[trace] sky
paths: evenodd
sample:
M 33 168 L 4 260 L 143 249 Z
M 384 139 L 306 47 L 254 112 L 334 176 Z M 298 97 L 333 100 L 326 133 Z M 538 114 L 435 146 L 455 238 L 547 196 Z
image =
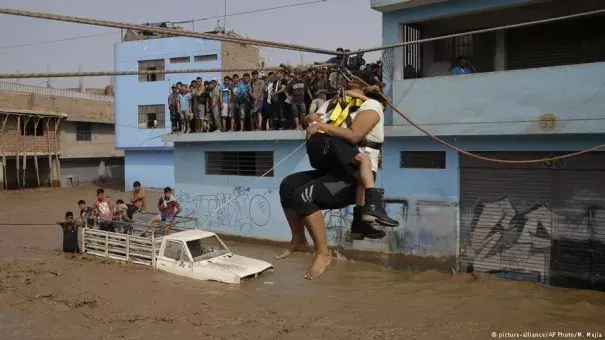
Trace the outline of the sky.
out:
M 381 13 L 370 9 L 370 0 L 326 0 L 322 2 L 249 14 L 229 16 L 228 14 L 308 2 L 313 0 L 227 0 L 227 30 L 233 30 L 242 35 L 257 39 L 292 43 L 329 49 L 335 49 L 340 46 L 352 50 L 381 45 Z M 113 70 L 114 44 L 120 41 L 119 29 L 68 23 L 0 14 L 0 73 L 54 72 L 76 72 L 81 64 L 84 71 L 102 71 Z M 0 7 L 141 24 L 151 22 L 180 21 L 224 15 L 225 0 L 179 0 L 174 2 L 157 0 L 0 0 Z M 296 64 L 327 60 L 329 56 L 268 48 L 261 48 L 261 55 L 269 67 L 285 63 Z M 213 30 L 217 25 L 219 18 L 195 22 L 195 27 L 184 23 L 183 28 L 200 32 Z M 79 78 L 55 78 L 50 80 L 52 87 L 60 88 L 78 87 Z M 103 87 L 109 84 L 109 77 L 86 77 L 84 81 L 84 87 Z M 47 79 L 22 79 L 20 83 L 45 86 Z M 364 58 L 371 63 L 380 57 L 378 53 L 368 54 Z M 101 35 L 82 39 L 69 39 L 88 35 Z M 337 17 L 347 18 L 346 22 L 331 19 Z M 66 41 L 42 43 L 64 39 Z

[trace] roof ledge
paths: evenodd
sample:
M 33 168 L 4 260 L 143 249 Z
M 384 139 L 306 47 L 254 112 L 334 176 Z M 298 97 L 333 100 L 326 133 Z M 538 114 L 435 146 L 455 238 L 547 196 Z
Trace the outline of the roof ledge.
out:
M 411 8 L 449 1 L 450 0 L 371 0 L 371 8 L 382 13 Z

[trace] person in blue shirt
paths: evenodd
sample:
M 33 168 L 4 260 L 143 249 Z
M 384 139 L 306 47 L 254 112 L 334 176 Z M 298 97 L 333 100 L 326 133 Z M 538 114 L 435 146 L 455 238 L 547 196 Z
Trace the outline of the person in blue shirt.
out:
M 225 75 L 223 83 L 219 87 L 221 98 L 221 116 L 222 124 L 224 131 L 233 131 L 233 120 L 231 114 L 231 97 L 232 93 L 231 88 L 231 78 Z M 227 121 L 229 117 L 229 126 L 228 128 Z
M 191 104 L 191 95 L 188 91 L 187 86 L 181 86 L 181 91 L 177 99 L 177 109 L 179 113 L 179 117 L 181 122 L 181 133 L 185 133 L 187 129 L 188 123 L 187 125 L 188 119 L 192 112 L 190 102 Z
M 331 58 L 327 61 L 327 63 L 336 64 L 341 64 L 342 58 L 343 60 L 343 55 L 338 55 Z M 344 49 L 339 47 L 336 51 L 342 53 L 344 53 Z
M 238 118 L 240 122 L 239 131 L 244 131 L 244 119 L 248 119 L 248 109 L 249 104 L 251 89 L 250 76 L 248 73 L 244 73 L 242 79 L 238 84 L 237 97 L 237 104 L 238 110 L 234 114 L 234 119 L 236 114 L 240 115 Z
M 476 69 L 474 67 L 470 62 L 466 56 L 461 55 L 456 58 L 456 63 L 457 65 L 452 69 L 451 74 L 453 75 L 457 75 L 472 74 L 477 73 Z

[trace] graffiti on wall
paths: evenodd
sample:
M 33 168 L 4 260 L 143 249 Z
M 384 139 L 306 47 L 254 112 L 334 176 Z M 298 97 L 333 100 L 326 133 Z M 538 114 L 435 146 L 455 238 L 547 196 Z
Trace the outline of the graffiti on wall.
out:
M 500 200 L 489 202 L 479 201 L 473 209 L 470 233 L 466 246 L 463 250 L 463 257 L 473 270 L 488 272 L 498 271 L 522 273 L 536 276 L 536 279 L 541 281 L 549 276 L 550 266 L 550 255 L 553 214 L 551 208 L 544 204 L 537 205 L 525 212 L 518 212 L 508 197 Z
M 535 205 L 525 211 L 519 211 L 508 197 L 495 201 L 478 201 L 471 213 L 472 218 L 469 222 L 470 230 L 462 252 L 462 260 L 468 267 L 468 271 L 479 271 L 497 273 L 513 273 L 523 275 L 515 278 L 524 278 L 548 283 L 552 274 L 552 262 L 564 262 L 565 244 L 586 244 L 583 246 L 574 248 L 577 254 L 579 248 L 589 252 L 589 242 L 601 242 L 603 237 L 596 231 L 602 228 L 605 211 L 597 206 L 591 205 L 581 209 L 554 209 L 544 203 Z M 554 240 L 563 240 L 563 249 L 553 250 Z M 576 258 L 573 265 L 580 265 Z
M 244 232 L 256 227 L 261 227 L 267 225 L 271 218 L 272 210 L 269 197 L 273 190 L 267 190 L 262 193 L 252 192 L 249 187 L 244 187 L 238 186 L 233 189 L 233 193 L 220 193 L 212 195 L 192 195 L 181 190 L 176 196 L 183 208 L 184 215 L 192 214 L 198 218 L 203 227 L 215 227 L 235 229 Z

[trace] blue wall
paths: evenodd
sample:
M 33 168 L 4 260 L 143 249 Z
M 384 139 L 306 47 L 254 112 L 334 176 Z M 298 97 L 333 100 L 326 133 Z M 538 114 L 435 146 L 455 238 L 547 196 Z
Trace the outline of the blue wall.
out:
M 605 104 L 605 88 L 603 84 L 605 77 L 605 63 L 584 64 L 501 72 L 483 73 L 471 75 L 436 77 L 398 81 L 394 82 L 393 103 L 417 123 L 436 135 L 490 135 L 513 134 L 550 134 L 599 133 L 605 130 L 605 121 L 601 112 Z M 555 128 L 550 131 L 542 131 L 538 123 L 540 117 L 545 114 L 553 114 L 557 120 Z M 411 127 L 397 113 L 393 119 L 393 125 L 407 125 L 406 129 L 399 131 L 404 135 L 419 135 L 420 132 Z
M 167 105 L 167 98 L 170 92 L 170 85 L 180 81 L 189 84 L 191 80 L 200 75 L 205 80 L 209 80 L 214 77 L 220 78 L 220 73 L 194 74 L 166 74 L 166 81 L 160 82 L 138 82 L 138 76 L 124 76 L 116 77 L 115 89 L 116 139 L 116 147 L 121 149 L 134 148 L 160 148 L 164 146 L 159 138 L 150 139 L 150 137 L 170 132 L 169 123 L 169 111 Z M 165 66 L 167 70 L 221 68 L 221 45 L 219 41 L 208 41 L 194 38 L 176 37 L 177 38 L 155 39 L 115 43 L 115 71 L 138 71 L 138 60 L 165 59 Z M 136 128 L 138 118 L 137 109 L 138 105 L 153 105 L 162 104 L 166 105 L 166 119 L 167 128 L 154 130 Z M 193 56 L 217 54 L 217 60 L 205 62 L 193 62 Z M 191 56 L 192 63 L 170 64 L 169 58 Z M 165 148 L 171 149 L 173 143 L 169 143 Z
M 384 254 L 383 266 L 400 266 L 390 255 L 414 255 L 432 259 L 439 263 L 452 263 L 457 253 L 459 238 L 459 211 L 458 204 L 460 192 L 459 167 L 459 154 L 426 138 L 412 137 L 390 137 L 384 145 L 383 167 L 377 179 L 377 185 L 385 189 L 389 214 L 400 221 L 400 227 L 392 229 L 387 228 L 387 237 L 381 240 L 353 241 L 347 236 L 352 218 L 352 207 L 324 212 L 329 243 L 343 250 L 367 250 Z M 200 227 L 226 234 L 279 241 L 290 241 L 290 232 L 280 204 L 278 191 L 281 180 L 289 174 L 310 169 L 304 147 L 298 150 L 275 169 L 275 176 L 259 179 L 252 177 L 205 175 L 205 151 L 274 151 L 274 163 L 279 162 L 300 145 L 301 141 L 235 141 L 231 142 L 177 143 L 174 150 L 175 177 L 177 196 L 188 214 L 192 212 L 200 219 Z M 573 151 L 582 150 L 605 142 L 605 135 L 571 135 L 563 137 L 549 136 L 449 137 L 447 141 L 468 150 L 477 151 Z M 400 151 L 446 151 L 446 169 L 400 169 Z M 228 203 L 213 216 L 213 212 L 224 203 Z
M 132 190 L 132 185 L 134 181 L 140 181 L 143 187 L 150 188 L 162 188 L 174 185 L 173 150 L 156 151 L 152 150 L 125 150 L 125 184 L 126 190 Z
M 258 179 L 253 177 L 205 175 L 205 151 L 274 151 L 274 163 L 278 162 L 300 145 L 302 141 L 250 142 L 233 142 L 176 143 L 174 151 L 175 173 L 175 186 L 179 200 L 185 208 L 187 214 L 193 212 L 200 220 L 200 226 L 220 233 L 278 241 L 290 241 L 290 232 L 280 204 L 278 189 L 283 178 L 292 173 L 310 169 L 304 147 L 300 149 L 276 168 L 274 177 Z M 458 194 L 457 173 L 457 155 L 451 152 L 447 154 L 448 169 L 444 170 L 419 170 L 399 169 L 399 150 L 415 148 L 441 150 L 438 146 L 419 139 L 413 142 L 392 139 L 385 146 L 385 157 L 383 163 L 383 172 L 379 173 L 376 184 L 386 188 L 386 195 L 391 200 L 387 207 L 391 214 L 400 220 L 401 226 L 389 231 L 389 235 L 383 240 L 352 241 L 347 235 L 352 217 L 352 207 L 340 210 L 324 212 L 330 245 L 338 246 L 345 250 L 366 250 L 394 254 L 410 254 L 450 260 L 455 254 L 457 235 L 456 203 Z M 232 199 L 229 203 L 212 216 L 213 211 Z M 245 190 L 250 185 L 250 191 Z
M 165 81 L 155 82 L 139 82 L 137 76 L 124 76 L 116 77 L 115 92 L 116 148 L 126 150 L 125 156 L 126 188 L 131 187 L 134 180 L 140 180 L 145 187 L 153 187 L 162 188 L 174 184 L 172 153 L 173 143 L 163 143 L 159 136 L 170 132 L 170 122 L 167 101 L 171 85 L 180 81 L 187 84 L 193 79 L 200 75 L 204 80 L 209 80 L 214 77 L 220 78 L 220 73 L 188 74 L 166 74 Z M 200 39 L 181 37 L 156 39 L 115 43 L 115 71 L 138 71 L 138 61 L 158 59 L 164 59 L 166 70 L 221 68 L 221 43 L 217 41 L 209 41 Z M 166 128 L 158 129 L 138 129 L 138 105 L 159 105 L 165 105 L 165 116 Z M 216 54 L 217 60 L 202 62 L 194 62 L 194 56 Z M 191 56 L 191 63 L 170 64 L 169 58 Z

